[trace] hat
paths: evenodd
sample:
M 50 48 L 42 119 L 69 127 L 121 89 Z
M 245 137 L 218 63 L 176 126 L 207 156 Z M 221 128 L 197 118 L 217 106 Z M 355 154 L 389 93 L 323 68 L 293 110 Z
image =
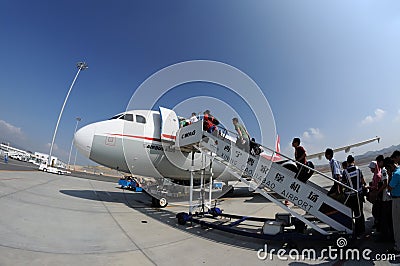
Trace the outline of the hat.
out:
M 375 169 L 376 167 L 376 163 L 377 165 L 376 161 L 371 161 L 368 167 L 371 169 Z

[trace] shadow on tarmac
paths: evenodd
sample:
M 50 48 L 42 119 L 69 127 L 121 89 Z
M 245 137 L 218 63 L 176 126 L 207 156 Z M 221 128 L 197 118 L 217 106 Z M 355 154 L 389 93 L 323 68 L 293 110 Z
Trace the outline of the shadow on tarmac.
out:
M 203 228 L 196 224 L 190 225 L 190 223 L 184 226 L 177 224 L 176 213 L 168 210 L 168 207 L 164 209 L 155 208 L 151 207 L 151 197 L 144 193 L 127 191 L 115 192 L 92 190 L 60 190 L 60 193 L 73 197 L 95 201 L 121 203 L 146 215 L 151 218 L 167 225 L 176 230 L 179 230 L 195 236 L 226 245 L 252 250 L 256 252 L 266 244 L 268 244 L 268 250 L 273 254 L 277 255 L 278 250 L 284 248 L 288 254 L 294 247 L 300 253 L 306 249 L 315 249 L 318 255 L 322 253 L 322 249 L 330 247 L 337 248 L 336 241 L 299 241 L 301 242 L 288 241 L 288 243 L 274 242 L 251 238 L 225 233 L 220 231 Z M 374 241 L 374 237 L 366 237 L 365 239 L 349 241 L 348 245 L 344 251 L 347 249 L 356 249 L 363 250 L 368 248 L 372 250 L 371 257 L 373 257 L 377 254 L 386 254 L 386 250 L 391 247 L 391 244 L 385 243 L 378 243 Z M 333 262 L 339 263 L 344 262 L 336 259 L 330 260 L 325 257 L 325 261 L 330 264 Z M 362 261 L 362 265 L 374 265 L 375 261 Z M 254 200 L 248 200 L 255 202 L 261 202 L 257 194 L 254 194 Z M 308 265 L 307 263 L 293 262 L 288 265 Z M 237 196 L 244 197 L 245 191 L 240 191 Z M 399 263 L 399 257 L 394 261 L 390 263 Z M 271 249 L 275 249 L 273 252 Z

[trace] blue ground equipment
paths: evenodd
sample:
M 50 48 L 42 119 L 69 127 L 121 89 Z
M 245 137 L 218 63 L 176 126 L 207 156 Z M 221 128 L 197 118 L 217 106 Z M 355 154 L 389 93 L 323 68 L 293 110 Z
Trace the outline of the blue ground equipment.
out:
M 120 185 L 120 187 L 124 189 L 128 189 L 132 190 L 136 192 L 141 192 L 143 190 L 135 180 L 120 179 L 118 182 L 118 185 Z

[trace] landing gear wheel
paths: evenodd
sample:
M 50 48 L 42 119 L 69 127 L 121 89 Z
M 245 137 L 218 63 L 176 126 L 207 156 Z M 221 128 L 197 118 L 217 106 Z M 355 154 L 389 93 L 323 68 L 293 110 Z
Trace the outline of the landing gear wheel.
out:
M 153 207 L 164 208 L 168 205 L 168 202 L 166 198 L 162 198 L 158 199 L 153 197 L 152 200 L 152 205 Z
M 166 198 L 160 198 L 158 202 L 159 206 L 159 207 L 163 208 L 167 207 L 168 203 L 168 202 Z

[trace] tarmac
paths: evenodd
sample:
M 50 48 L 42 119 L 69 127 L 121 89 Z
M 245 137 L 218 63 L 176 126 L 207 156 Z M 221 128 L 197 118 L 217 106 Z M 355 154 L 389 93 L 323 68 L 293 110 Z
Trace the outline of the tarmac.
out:
M 267 264 L 278 265 L 296 265 L 313 264 L 336 265 L 389 265 L 388 261 L 348 261 L 325 258 L 317 261 L 311 260 L 297 261 L 293 259 L 281 260 L 276 252 L 271 252 L 271 257 L 264 260 L 258 259 L 257 252 L 267 243 L 269 249 L 287 248 L 284 243 L 272 242 L 239 236 L 214 230 L 188 225 L 177 225 L 176 213 L 187 210 L 187 206 L 171 205 L 164 209 L 151 208 L 151 198 L 145 193 L 128 191 L 120 189 L 113 179 L 99 181 L 85 177 L 60 176 L 31 169 L 25 171 L 15 168 L 5 168 L 1 163 L 0 178 L 0 265 L 263 265 Z M 283 211 L 259 195 L 251 192 L 246 187 L 240 187 L 231 195 L 223 199 L 219 205 L 225 212 L 251 216 L 268 217 L 273 218 L 274 214 Z M 392 245 L 374 242 L 375 237 L 372 233 L 359 240 L 354 240 L 351 245 L 360 249 L 370 248 L 374 254 L 383 253 Z M 300 250 L 313 247 L 318 249 L 336 244 L 327 242 L 300 241 L 296 248 Z M 367 203 L 365 211 L 369 232 L 372 225 L 370 207 Z M 392 263 L 400 263 L 397 257 Z

